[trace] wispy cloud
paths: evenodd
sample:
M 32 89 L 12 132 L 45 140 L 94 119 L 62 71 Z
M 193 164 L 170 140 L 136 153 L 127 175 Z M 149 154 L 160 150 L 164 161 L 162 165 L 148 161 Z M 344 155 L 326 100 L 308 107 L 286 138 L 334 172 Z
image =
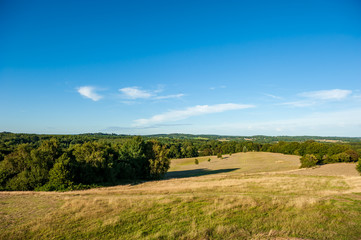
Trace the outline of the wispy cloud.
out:
M 352 94 L 352 90 L 333 89 L 331 90 L 324 90 L 316 91 L 304 92 L 297 94 L 298 96 L 303 98 L 301 100 L 286 102 L 279 104 L 282 105 L 286 105 L 294 107 L 304 107 L 313 106 L 332 101 L 339 101 L 345 99 Z
M 302 101 L 294 101 L 281 103 L 278 105 L 285 105 L 295 107 L 305 107 L 312 106 L 318 103 L 314 101 L 304 100 L 300 100 Z
M 154 115 L 153 117 L 146 119 L 138 119 L 134 121 L 134 126 L 139 126 L 156 124 L 160 123 L 180 120 L 188 118 L 194 116 L 203 115 L 213 113 L 218 113 L 231 110 L 236 110 L 250 108 L 255 106 L 253 105 L 238 104 L 230 103 L 225 104 L 219 104 L 208 106 L 210 105 L 198 105 L 191 107 L 189 107 L 183 110 L 174 110 L 166 112 L 162 114 Z
M 95 87 L 89 86 L 83 86 L 78 88 L 77 89 L 78 93 L 85 97 L 90 99 L 94 101 L 97 101 L 104 97 L 96 93 L 97 89 Z
M 153 96 L 153 94 L 148 91 L 142 90 L 137 87 L 125 87 L 127 88 L 122 88 L 118 90 L 126 97 L 130 99 L 140 99 L 138 98 L 144 99 L 149 98 Z
M 176 94 L 172 95 L 158 96 L 154 97 L 154 99 L 159 99 L 157 100 L 166 99 L 175 98 L 179 98 L 184 96 L 184 94 Z
M 173 127 L 186 126 L 190 126 L 193 124 L 186 123 L 180 124 L 174 123 L 176 124 L 158 124 L 143 126 L 124 127 L 112 126 L 108 127 L 104 129 L 99 130 L 98 132 L 115 133 L 124 133 L 130 131 L 128 130 L 133 130 L 152 129 L 158 129 L 164 127 Z
M 270 94 L 264 94 L 265 96 L 275 99 L 284 99 L 282 97 Z
M 225 89 L 227 87 L 224 85 L 220 85 L 222 86 L 214 87 L 215 86 L 208 88 L 211 90 L 215 90 L 221 88 L 221 89 Z
M 300 96 L 313 99 L 326 100 L 341 100 L 349 96 L 352 92 L 351 90 L 333 89 L 331 90 L 322 90 L 318 91 L 304 92 L 299 94 Z
M 175 98 L 179 98 L 184 96 L 184 94 L 180 93 L 181 94 L 165 95 L 158 95 L 158 94 L 163 91 L 160 89 L 153 91 L 147 90 L 143 90 L 138 87 L 125 87 L 127 88 L 123 88 L 119 89 L 119 90 L 125 98 L 134 100 L 139 99 L 144 99 L 159 100 Z
M 361 111 L 360 107 L 355 109 L 348 109 L 340 111 L 328 112 L 318 112 L 296 117 L 297 118 L 282 119 L 270 121 L 256 121 L 252 123 L 248 122 L 241 122 L 229 123 L 212 127 L 217 130 L 222 129 L 230 129 L 234 132 L 253 135 L 262 134 L 273 135 L 277 135 L 281 132 L 288 135 L 312 135 L 335 136 L 353 136 L 360 137 L 361 123 Z

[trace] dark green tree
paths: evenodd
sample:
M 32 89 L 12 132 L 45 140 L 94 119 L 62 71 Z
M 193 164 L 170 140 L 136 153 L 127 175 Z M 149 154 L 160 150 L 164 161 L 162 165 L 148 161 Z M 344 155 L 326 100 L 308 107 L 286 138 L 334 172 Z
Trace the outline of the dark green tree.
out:
M 149 165 L 147 169 L 149 171 L 146 177 L 146 178 L 151 179 L 159 179 L 163 177 L 168 170 L 170 166 L 170 162 L 167 156 L 168 156 L 168 149 L 157 141 L 148 141 L 147 146 L 150 151 L 147 152 L 148 163 Z
M 301 166 L 299 167 L 303 168 L 307 168 L 315 166 L 319 161 L 315 155 L 313 154 L 307 154 L 302 157 L 301 156 L 300 162 L 301 160 Z

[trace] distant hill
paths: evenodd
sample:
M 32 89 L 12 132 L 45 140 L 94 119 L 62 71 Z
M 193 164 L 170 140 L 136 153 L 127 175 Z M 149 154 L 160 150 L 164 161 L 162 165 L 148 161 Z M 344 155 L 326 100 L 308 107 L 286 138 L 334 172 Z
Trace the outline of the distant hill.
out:
M 347 137 L 327 136 L 329 137 L 321 136 L 268 136 L 264 135 L 246 136 L 239 136 L 198 134 L 171 133 L 172 134 L 162 134 L 142 135 L 142 137 L 147 138 L 172 139 L 179 139 L 186 140 L 184 139 L 195 140 L 208 140 L 231 141 L 250 141 L 260 143 L 272 143 L 280 141 L 291 142 L 301 142 L 309 140 L 313 140 L 318 142 L 339 143 L 354 143 L 361 142 L 361 137 Z M 107 138 L 111 139 L 132 137 L 132 135 L 119 134 L 97 133 L 73 134 L 54 135 L 48 134 L 24 134 L 20 133 L 0 132 L 0 139 L 16 137 L 34 138 L 43 139 L 47 139 L 53 136 L 57 136 L 58 137 L 63 136 L 63 137 L 67 136 L 84 138 L 85 137 L 91 140 L 102 139 Z
M 246 141 L 250 141 L 262 143 L 268 143 L 282 141 L 291 142 L 295 141 L 297 142 L 301 142 L 309 140 L 312 140 L 320 142 L 330 142 L 334 143 L 341 142 L 361 142 L 361 137 L 342 137 L 330 136 L 326 137 L 322 136 L 268 136 L 264 135 L 246 136 L 239 136 L 217 135 L 205 135 L 201 134 L 197 135 L 189 134 L 173 133 L 171 134 L 162 134 L 146 135 L 143 137 L 156 138 L 182 139 L 193 139 L 216 140 L 233 140 L 237 141 L 241 140 Z

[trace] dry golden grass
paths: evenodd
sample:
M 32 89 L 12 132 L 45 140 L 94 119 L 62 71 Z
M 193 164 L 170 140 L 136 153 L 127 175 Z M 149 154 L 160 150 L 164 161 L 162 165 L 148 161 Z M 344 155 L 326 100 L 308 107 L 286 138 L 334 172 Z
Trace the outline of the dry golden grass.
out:
M 356 163 L 333 163 L 335 164 L 330 164 L 319 166 L 318 166 L 311 168 L 306 168 L 302 169 L 297 173 L 300 174 L 309 175 L 330 176 L 344 176 L 348 177 L 353 176 L 357 177 L 361 175 L 360 174 L 356 169 Z
M 279 154 L 280 153 L 256 152 L 248 152 L 246 153 L 237 153 L 230 155 L 223 155 L 223 159 L 220 159 L 215 156 L 205 157 L 201 157 L 181 159 L 173 159 L 170 166 L 169 175 L 173 176 L 180 172 L 180 176 L 182 176 L 182 172 L 186 171 L 190 171 L 200 169 L 205 169 L 210 171 L 231 169 L 238 173 L 255 173 L 260 172 L 283 171 L 287 170 L 298 169 L 300 165 L 299 156 Z M 195 164 L 195 159 L 198 159 L 199 165 Z M 209 158 L 212 161 L 208 161 Z
M 357 239 L 361 234 L 361 198 L 360 193 L 361 176 L 336 176 L 304 175 L 300 174 L 298 157 L 268 153 L 242 153 L 233 155 L 225 159 L 212 158 L 211 163 L 207 159 L 196 165 L 189 159 L 173 160 L 171 174 L 177 172 L 176 178 L 135 184 L 60 193 L 54 192 L 0 192 L 0 224 L 5 227 L 0 230 L 1 239 L 139 239 Z M 185 174 L 198 168 L 209 170 L 181 178 L 181 174 Z M 231 171 L 222 171 L 225 169 L 236 169 Z

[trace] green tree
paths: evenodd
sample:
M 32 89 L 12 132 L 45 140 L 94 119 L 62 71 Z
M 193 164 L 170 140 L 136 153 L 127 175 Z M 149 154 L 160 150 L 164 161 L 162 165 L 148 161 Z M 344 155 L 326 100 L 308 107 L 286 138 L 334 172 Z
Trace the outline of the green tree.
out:
M 308 154 L 304 155 L 304 156 L 300 158 L 301 164 L 300 168 L 307 168 L 315 166 L 318 162 L 319 161 L 315 155 L 313 154 Z
M 149 151 L 148 152 L 147 156 L 149 164 L 148 168 L 147 168 L 149 172 L 148 173 L 146 177 L 150 179 L 159 179 L 163 177 L 166 173 L 168 170 L 170 166 L 170 162 L 167 156 L 168 156 L 168 149 L 163 145 L 156 141 L 151 141 L 147 143 Z
M 30 170 L 27 175 L 29 179 L 30 184 L 33 189 L 41 187 L 49 181 L 49 172 L 55 163 L 56 159 L 60 157 L 62 153 L 62 148 L 61 148 L 58 140 L 54 138 L 50 138 L 52 139 L 43 141 L 39 147 L 31 151 L 31 159 Z
M 245 146 L 243 146 L 243 150 L 241 151 L 246 152 L 247 152 L 247 147 Z
M 119 150 L 119 159 L 118 161 L 121 167 L 121 174 L 124 174 L 126 178 L 148 178 L 148 171 L 149 163 L 146 154 L 147 149 L 146 148 L 146 143 L 141 137 L 137 136 L 130 139 L 126 140 Z
M 0 189 L 6 190 L 10 185 L 12 186 L 8 190 L 31 190 L 30 188 L 26 189 L 27 184 L 20 183 L 21 181 L 24 182 L 24 180 L 28 175 L 27 173 L 19 174 L 25 171 L 29 171 L 31 166 L 31 154 L 32 147 L 28 144 L 22 144 L 17 147 L 15 151 L 6 156 L 5 156 L 4 160 L 0 162 Z M 19 175 L 17 180 L 13 183 L 7 186 L 7 182 L 18 175 Z M 15 187 L 19 185 L 19 188 Z M 19 182 L 19 184 L 15 183 Z
M 115 153 L 108 145 L 97 142 L 87 142 L 83 144 L 78 144 L 73 147 L 72 152 L 74 156 L 77 163 L 76 174 L 75 175 L 76 182 L 85 184 L 100 183 L 110 182 L 114 182 L 113 165 Z
M 50 170 L 49 175 L 49 181 L 48 186 L 49 186 L 48 190 L 64 190 L 68 189 L 72 184 L 73 186 L 73 168 L 72 159 L 65 153 L 58 159 L 56 161 L 53 168 Z

